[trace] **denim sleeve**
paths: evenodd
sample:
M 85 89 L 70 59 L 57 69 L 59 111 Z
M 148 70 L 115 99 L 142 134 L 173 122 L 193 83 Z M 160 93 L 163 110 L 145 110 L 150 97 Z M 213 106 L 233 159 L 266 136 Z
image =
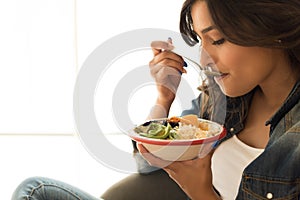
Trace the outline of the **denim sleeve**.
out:
M 201 95 L 198 96 L 198 97 L 192 100 L 191 104 L 192 104 L 190 109 L 184 110 L 182 111 L 181 116 L 192 114 L 194 114 L 198 116 L 199 116 L 200 112 L 200 103 Z
M 136 146 L 136 142 L 132 140 L 134 151 L 133 155 L 135 159 L 137 167 L 137 171 L 141 174 L 148 174 L 152 172 L 160 169 L 161 168 L 154 167 L 148 164 L 148 163 L 140 154 Z M 191 108 L 183 111 L 181 114 L 181 116 L 191 114 L 199 115 L 200 111 L 200 104 L 199 106 L 200 99 L 200 95 L 199 97 L 193 100 L 192 100 L 191 104 L 192 104 Z
M 143 174 L 149 174 L 154 171 L 161 169 L 150 165 L 141 155 L 138 150 L 136 144 L 136 142 L 132 140 L 133 147 L 134 148 L 133 155 L 133 156 L 136 162 L 137 168 L 138 173 Z

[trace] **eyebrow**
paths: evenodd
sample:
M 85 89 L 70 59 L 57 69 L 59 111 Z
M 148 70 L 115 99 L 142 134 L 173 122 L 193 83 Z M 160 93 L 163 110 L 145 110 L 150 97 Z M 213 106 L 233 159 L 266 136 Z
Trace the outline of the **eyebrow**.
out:
M 206 28 L 205 28 L 200 32 L 203 34 L 204 34 L 216 28 L 212 25 L 213 26 L 210 26 Z

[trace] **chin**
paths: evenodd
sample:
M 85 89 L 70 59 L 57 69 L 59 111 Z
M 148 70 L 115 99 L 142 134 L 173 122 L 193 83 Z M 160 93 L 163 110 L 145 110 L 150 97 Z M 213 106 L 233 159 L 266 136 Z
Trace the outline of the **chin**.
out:
M 220 87 L 222 92 L 224 92 L 222 93 L 226 95 L 226 96 L 234 98 L 235 97 L 239 97 L 244 95 L 250 92 L 251 90 L 252 89 L 248 90 L 241 90 L 227 89 L 223 87 Z

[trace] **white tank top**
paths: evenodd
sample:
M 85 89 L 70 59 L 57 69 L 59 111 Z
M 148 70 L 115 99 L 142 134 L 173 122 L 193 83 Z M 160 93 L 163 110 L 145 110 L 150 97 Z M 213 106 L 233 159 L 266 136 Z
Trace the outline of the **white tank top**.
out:
M 215 151 L 212 158 L 212 164 L 213 184 L 215 188 L 219 191 L 221 195 L 224 200 L 234 200 L 237 195 L 242 175 L 242 173 L 248 164 L 249 164 L 262 153 L 265 149 L 259 149 L 251 147 L 239 140 L 235 134 L 234 136 L 221 144 Z

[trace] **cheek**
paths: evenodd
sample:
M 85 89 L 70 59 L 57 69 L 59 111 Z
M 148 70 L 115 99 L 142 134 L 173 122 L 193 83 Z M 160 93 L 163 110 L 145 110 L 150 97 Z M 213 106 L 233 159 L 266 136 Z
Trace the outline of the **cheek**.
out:
M 219 58 L 223 62 L 219 64 L 223 67 L 219 67 L 225 72 L 230 74 L 228 76 L 218 80 L 217 81 L 222 90 L 226 95 L 234 97 L 243 95 L 249 92 L 257 86 L 259 81 L 257 79 L 258 77 L 255 71 L 254 67 L 257 63 L 255 65 L 255 60 L 249 54 L 240 51 L 232 53 L 228 52 Z
M 242 70 L 244 65 L 251 63 L 253 59 L 252 56 L 251 51 L 250 51 L 243 47 L 239 47 L 235 45 L 227 45 L 226 48 L 223 48 L 219 55 L 219 59 L 221 66 L 222 66 L 226 69 L 225 70 L 232 71 L 236 71 Z
M 274 70 L 274 66 L 276 69 L 276 64 L 280 58 L 279 52 L 274 52 L 274 50 L 257 47 L 244 47 L 238 46 L 227 42 L 226 46 L 222 47 L 219 52 L 216 53 L 214 59 L 219 70 L 229 75 L 217 81 L 221 88 L 224 93 L 230 96 L 239 96 L 247 93 L 253 89 L 257 86 L 262 84 L 268 80 Z

